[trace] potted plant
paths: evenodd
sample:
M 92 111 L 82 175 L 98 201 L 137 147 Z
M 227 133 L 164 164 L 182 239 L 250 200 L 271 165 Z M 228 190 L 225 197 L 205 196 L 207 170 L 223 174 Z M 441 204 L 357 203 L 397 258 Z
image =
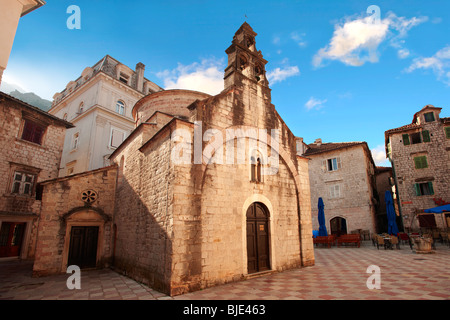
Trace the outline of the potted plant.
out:
M 430 237 L 418 236 L 420 237 L 413 237 L 414 245 L 416 253 L 432 253 L 432 243 L 433 239 Z

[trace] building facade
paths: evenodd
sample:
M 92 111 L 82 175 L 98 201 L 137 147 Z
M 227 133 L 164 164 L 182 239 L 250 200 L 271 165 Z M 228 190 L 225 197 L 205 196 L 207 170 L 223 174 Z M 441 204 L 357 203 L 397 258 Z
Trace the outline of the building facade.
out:
M 325 207 L 325 219 L 328 233 L 336 235 L 365 231 L 371 234 L 377 231 L 375 218 L 379 201 L 375 178 L 376 168 L 366 142 L 322 143 L 321 139 L 317 139 L 314 143 L 307 145 L 304 156 L 310 158 L 309 169 L 311 192 L 312 215 L 313 229 L 319 230 L 318 216 L 318 198 L 322 197 Z
M 145 66 L 141 63 L 137 63 L 135 71 L 107 55 L 92 67 L 86 67 L 78 79 L 69 82 L 63 91 L 55 94 L 53 103 L 49 113 L 73 123 L 75 128 L 68 130 L 65 140 L 60 172 L 58 176 L 65 176 L 109 166 L 109 156 L 123 141 L 135 127 L 131 111 L 134 104 L 145 95 L 163 90 L 161 88 L 144 77 Z
M 0 51 L 0 84 L 1 82 L 3 73 L 6 68 L 12 48 L 17 28 L 21 17 L 42 6 L 45 5 L 45 1 L 41 0 L 0 0 L 0 44 L 1 42 Z
M 266 61 L 255 47 L 256 32 L 245 22 L 235 34 L 231 46 L 227 49 L 228 65 L 225 70 L 225 90 L 216 96 L 188 90 L 167 90 L 148 94 L 135 104 L 132 111 L 136 127 L 110 156 L 111 166 L 50 181 L 44 184 L 42 211 L 49 216 L 38 226 L 48 243 L 38 242 L 37 250 L 45 254 L 36 255 L 34 271 L 37 275 L 64 272 L 71 261 L 90 262 L 90 266 L 110 265 L 120 272 L 167 294 L 175 295 L 249 277 L 262 272 L 273 272 L 314 264 L 308 167 L 308 158 L 297 155 L 296 146 L 298 141 L 275 110 L 265 70 Z M 70 260 L 81 245 L 87 253 Z M 86 241 L 82 244 L 76 241 L 77 234 Z
M 0 92 L 0 147 L 1 151 L 0 157 L 0 258 L 17 257 L 24 259 L 32 259 L 35 255 L 35 249 L 38 221 L 40 217 L 41 204 L 39 183 L 45 180 L 57 178 L 66 130 L 73 127 L 71 124 L 4 93 Z
M 431 105 L 427 105 L 415 114 L 412 123 L 398 128 L 386 130 L 385 137 L 386 152 L 392 164 L 395 181 L 395 185 L 399 197 L 400 209 L 405 229 L 409 231 L 416 231 L 420 228 L 446 228 L 450 226 L 449 215 L 435 214 L 423 214 L 423 210 L 435 207 L 444 202 L 450 202 L 450 117 L 439 117 L 442 109 Z

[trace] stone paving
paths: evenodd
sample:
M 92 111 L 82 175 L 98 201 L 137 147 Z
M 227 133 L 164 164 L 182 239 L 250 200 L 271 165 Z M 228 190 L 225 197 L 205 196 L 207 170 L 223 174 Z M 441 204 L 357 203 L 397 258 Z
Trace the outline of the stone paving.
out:
M 450 300 L 450 247 L 439 244 L 434 254 L 417 254 L 410 250 L 409 246 L 402 246 L 400 250 L 389 250 L 379 249 L 366 242 L 361 248 L 319 248 L 315 250 L 316 262 L 315 266 L 290 270 L 243 281 L 218 286 L 174 297 L 170 297 L 108 269 L 81 272 L 81 290 L 69 290 L 65 284 L 70 274 L 36 278 L 31 277 L 32 263 L 17 261 L 0 261 L 0 300 L 7 300 L 217 300 L 422 300 Z M 367 282 L 372 273 L 367 273 L 367 268 L 372 265 L 380 267 L 380 289 L 368 289 Z

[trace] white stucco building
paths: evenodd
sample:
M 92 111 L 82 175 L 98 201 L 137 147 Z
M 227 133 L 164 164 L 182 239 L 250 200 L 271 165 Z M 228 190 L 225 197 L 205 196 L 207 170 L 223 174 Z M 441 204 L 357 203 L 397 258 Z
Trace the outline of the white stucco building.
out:
M 123 141 L 135 127 L 135 123 L 132 117 L 132 108 L 137 101 L 148 94 L 164 90 L 162 88 L 144 77 L 145 66 L 141 63 L 136 64 L 135 71 L 108 55 L 107 55 L 93 66 L 85 68 L 78 79 L 69 82 L 63 91 L 55 94 L 53 103 L 49 113 L 73 123 L 76 127 L 67 131 L 59 172 L 59 176 L 65 176 L 99 168 L 109 165 L 108 158 L 112 153 Z

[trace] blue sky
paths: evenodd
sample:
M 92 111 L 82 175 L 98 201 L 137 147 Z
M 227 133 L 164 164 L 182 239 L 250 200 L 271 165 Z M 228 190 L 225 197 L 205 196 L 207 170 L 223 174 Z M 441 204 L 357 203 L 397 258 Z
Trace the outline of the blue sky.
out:
M 63 90 L 68 82 L 77 78 L 86 66 L 92 66 L 107 53 L 133 69 L 139 61 L 146 65 L 146 77 L 164 88 L 183 88 L 218 93 L 223 87 L 223 71 L 226 65 L 225 49 L 230 45 L 234 34 L 243 22 L 247 21 L 257 33 L 256 46 L 269 62 L 266 67 L 272 91 L 272 102 L 294 134 L 311 144 L 317 137 L 327 142 L 367 141 L 378 164 L 384 161 L 384 131 L 410 123 L 414 113 L 427 104 L 443 108 L 441 116 L 449 116 L 447 105 L 450 95 L 450 1 L 311 1 L 186 1 L 48 0 L 45 6 L 21 18 L 3 81 L 21 86 L 26 91 L 32 91 L 44 98 L 51 100 L 54 93 Z M 69 5 L 77 5 L 81 11 L 81 29 L 69 29 L 66 22 L 71 15 L 66 12 Z M 367 10 L 372 4 L 379 8 L 379 13 Z

